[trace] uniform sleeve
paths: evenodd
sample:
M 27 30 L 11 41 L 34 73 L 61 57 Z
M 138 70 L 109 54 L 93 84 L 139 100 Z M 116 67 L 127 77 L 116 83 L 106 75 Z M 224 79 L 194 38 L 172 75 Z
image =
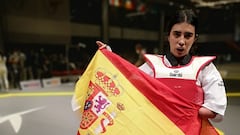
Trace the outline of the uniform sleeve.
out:
M 217 115 L 213 120 L 215 119 L 215 121 L 221 121 L 221 120 L 223 117 L 226 109 L 227 101 L 225 88 L 224 83 L 220 74 L 213 63 L 211 63 L 208 65 L 200 71 L 198 78 L 198 79 L 200 82 L 204 92 L 204 102 L 202 106 L 207 108 L 216 113 L 217 113 Z
M 140 66 L 138 68 L 143 71 L 147 74 L 153 77 L 154 77 L 153 69 L 146 63 L 145 63 Z

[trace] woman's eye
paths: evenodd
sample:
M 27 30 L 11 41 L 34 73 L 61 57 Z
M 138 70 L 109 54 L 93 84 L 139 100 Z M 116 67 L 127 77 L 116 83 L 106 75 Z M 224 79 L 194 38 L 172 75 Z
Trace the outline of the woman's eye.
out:
M 175 37 L 180 37 L 181 36 L 181 32 L 175 32 L 173 33 Z
M 184 36 L 187 40 L 188 39 L 192 37 L 193 35 L 193 33 L 185 33 Z

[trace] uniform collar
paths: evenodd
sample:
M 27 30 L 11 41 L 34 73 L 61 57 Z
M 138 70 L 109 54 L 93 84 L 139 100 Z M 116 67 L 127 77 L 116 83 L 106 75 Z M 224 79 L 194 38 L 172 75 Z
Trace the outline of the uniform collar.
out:
M 189 54 L 185 56 L 181 57 L 183 58 L 177 59 L 172 53 L 168 52 L 166 55 L 166 57 L 169 61 L 172 66 L 184 65 L 188 64 L 191 60 L 192 56 Z

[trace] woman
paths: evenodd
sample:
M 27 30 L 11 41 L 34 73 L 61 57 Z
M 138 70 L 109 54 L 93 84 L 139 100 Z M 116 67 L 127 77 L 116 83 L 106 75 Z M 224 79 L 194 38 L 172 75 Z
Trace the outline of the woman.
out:
M 203 119 L 211 119 L 216 122 L 222 121 L 226 108 L 227 102 L 224 84 L 221 76 L 219 72 L 211 61 L 212 61 L 216 58 L 212 56 L 205 56 L 199 57 L 190 55 L 190 52 L 194 43 L 198 37 L 197 30 L 198 26 L 198 22 L 196 14 L 191 10 L 179 10 L 173 17 L 169 22 L 168 35 L 168 40 L 170 48 L 166 55 L 156 55 L 146 54 L 145 56 L 146 62 L 138 68 L 165 84 L 176 91 L 177 93 L 186 98 L 190 101 L 202 106 L 199 110 L 199 116 Z M 107 46 L 104 43 L 97 41 L 98 46 L 101 47 Z
M 161 56 L 151 55 L 146 55 L 146 63 L 139 67 L 143 71 L 169 86 L 182 96 L 187 98 L 193 102 L 202 106 L 199 110 L 199 116 L 205 119 L 211 118 L 216 121 L 221 121 L 224 115 L 226 108 L 227 103 L 225 89 L 222 79 L 218 71 L 211 61 L 216 57 L 201 57 L 191 56 L 190 51 L 192 47 L 198 36 L 197 32 L 198 24 L 197 16 L 195 14 L 192 10 L 180 10 L 173 17 L 170 21 L 169 25 L 168 34 L 168 40 L 170 48 L 166 55 Z
M 197 18 L 192 10 L 180 10 L 173 18 L 170 22 L 169 27 L 168 39 L 170 47 L 169 52 L 165 55 L 160 55 L 146 54 L 144 55 L 146 62 L 138 68 L 157 80 L 147 77 L 157 83 L 158 79 L 165 87 L 170 87 L 166 89 L 161 89 L 161 92 L 166 92 L 163 90 L 168 90 L 172 93 L 174 98 L 178 98 L 186 102 L 190 102 L 190 105 L 197 106 L 190 109 L 200 108 L 198 112 L 200 117 L 204 120 L 200 121 L 197 117 L 197 121 L 190 118 L 196 119 L 195 110 L 194 110 L 193 114 L 183 116 L 191 116 L 185 121 L 179 118 L 175 119 L 176 114 L 168 116 L 174 116 L 170 118 L 184 133 L 190 135 L 194 134 L 209 135 L 218 134 L 209 124 L 208 120 L 204 119 L 212 119 L 217 121 L 221 121 L 225 113 L 227 100 L 226 99 L 225 88 L 221 76 L 212 62 L 216 58 L 212 56 L 194 56 L 190 55 L 190 51 L 194 42 L 196 41 L 197 37 L 196 30 L 197 32 Z M 74 95 L 72 99 L 72 109 L 77 112 L 78 116 L 82 113 L 79 112 L 80 107 L 77 103 L 77 100 L 82 100 Z M 85 102 L 86 112 L 92 107 L 91 102 L 95 97 L 90 94 L 92 99 L 87 100 L 90 102 Z M 144 84 L 140 84 L 144 90 L 150 89 L 150 95 L 158 93 L 151 93 L 151 90 L 156 88 L 154 84 L 148 87 Z M 100 116 L 97 114 L 90 115 L 87 113 L 81 118 L 88 120 L 89 117 L 93 121 L 98 118 L 92 119 L 93 115 Z M 111 50 L 107 45 L 99 41 L 97 41 L 100 50 L 105 47 L 109 50 Z M 180 106 L 181 110 L 178 114 L 185 113 L 184 111 L 188 112 L 187 106 Z M 189 130 L 188 126 L 180 122 L 188 122 L 192 123 L 193 130 Z M 114 115 L 103 117 L 110 118 L 105 122 L 110 122 L 115 115 L 115 112 Z M 161 100 L 153 100 L 156 105 L 161 105 Z M 97 128 L 89 128 L 90 132 L 94 131 L 99 131 L 98 125 Z M 100 130 L 105 132 L 104 118 L 101 124 L 103 128 Z M 135 83 L 140 78 L 134 75 Z M 86 129 L 90 127 L 84 126 L 79 129 Z M 127 72 L 127 74 L 131 74 L 133 72 Z M 99 102 L 97 99 L 93 102 Z M 133 71 L 132 67 L 129 71 Z M 100 100 L 103 101 L 106 103 L 106 100 Z M 139 82 L 146 82 L 144 80 Z M 83 125 L 87 125 L 84 122 Z M 77 90 L 82 90 L 78 88 Z

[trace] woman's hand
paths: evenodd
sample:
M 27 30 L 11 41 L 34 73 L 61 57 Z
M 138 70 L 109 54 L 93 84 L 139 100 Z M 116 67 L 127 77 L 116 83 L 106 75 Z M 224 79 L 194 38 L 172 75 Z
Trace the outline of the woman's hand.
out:
M 96 41 L 97 46 L 98 44 L 99 49 L 105 48 L 107 45 L 100 41 Z
M 101 49 L 105 48 L 110 51 L 112 51 L 110 47 L 111 46 L 109 46 L 106 44 L 100 41 L 96 41 L 97 46 L 98 44 L 99 49 Z
M 199 110 L 199 116 L 204 119 L 213 118 L 215 118 L 216 114 L 216 113 L 204 107 L 201 107 Z

